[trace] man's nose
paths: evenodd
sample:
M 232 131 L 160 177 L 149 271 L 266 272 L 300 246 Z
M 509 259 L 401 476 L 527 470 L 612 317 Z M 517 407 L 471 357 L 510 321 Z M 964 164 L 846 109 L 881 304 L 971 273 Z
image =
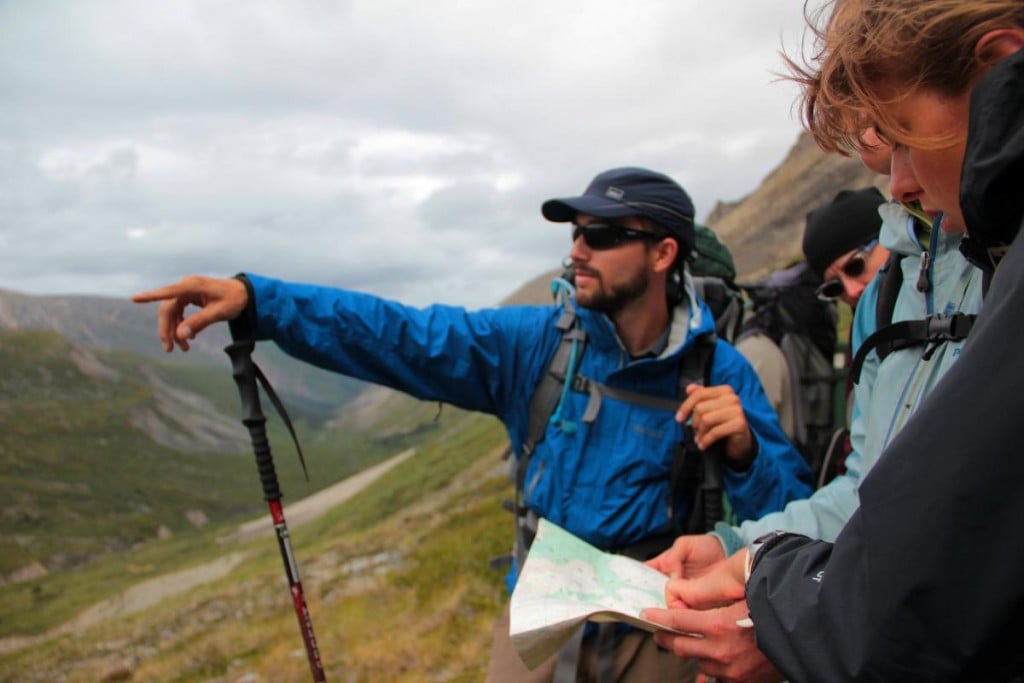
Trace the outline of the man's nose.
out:
M 587 260 L 589 258 L 591 251 L 587 246 L 582 236 L 581 236 L 573 241 L 569 254 L 569 258 L 573 261 Z

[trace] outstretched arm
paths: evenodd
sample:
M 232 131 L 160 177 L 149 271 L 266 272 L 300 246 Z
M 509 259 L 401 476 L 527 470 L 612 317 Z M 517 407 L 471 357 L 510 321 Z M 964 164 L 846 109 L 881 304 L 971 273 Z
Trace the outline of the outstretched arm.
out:
M 188 276 L 177 283 L 132 295 L 132 301 L 139 303 L 161 302 L 158 312 L 158 335 L 166 351 L 171 353 L 176 343 L 183 352 L 190 349 L 189 341 L 209 325 L 216 322 L 233 320 L 240 315 L 247 305 L 249 297 L 245 284 L 235 278 L 214 278 L 199 276 Z M 187 317 L 184 312 L 189 305 L 199 306 L 201 310 Z

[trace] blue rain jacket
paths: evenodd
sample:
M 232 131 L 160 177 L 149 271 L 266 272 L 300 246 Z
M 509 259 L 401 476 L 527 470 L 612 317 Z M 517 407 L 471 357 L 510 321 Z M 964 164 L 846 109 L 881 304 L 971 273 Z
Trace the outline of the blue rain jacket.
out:
M 516 454 L 528 435 L 528 403 L 562 336 L 554 326 L 563 309 L 559 306 L 515 306 L 473 311 L 439 304 L 419 309 L 363 293 L 280 281 L 248 274 L 253 289 L 259 339 L 272 339 L 288 354 L 320 367 L 399 390 L 422 400 L 439 401 L 497 416 L 505 425 Z M 571 391 L 562 409 L 562 417 L 577 424 L 572 434 L 551 424 L 531 460 L 526 479 L 527 503 L 535 512 L 603 550 L 621 547 L 676 528 L 669 516 L 669 480 L 674 450 L 684 434 L 673 413 L 604 398 L 598 418 L 589 426 L 581 421 L 588 397 Z M 751 366 L 728 344 L 718 341 L 710 375 L 711 385 L 730 384 L 738 394 L 760 449 L 752 465 L 742 473 L 724 468 L 724 485 L 739 519 L 757 518 L 811 492 L 809 469 L 782 431 Z M 620 344 L 611 321 L 601 313 L 578 308 L 578 316 L 589 337 L 578 373 L 613 387 L 668 397 L 678 396 L 678 362 L 693 346 L 695 336 L 714 329 L 710 311 L 695 300 L 691 287 L 690 296 L 676 311 L 667 349 L 659 357 L 632 361 Z

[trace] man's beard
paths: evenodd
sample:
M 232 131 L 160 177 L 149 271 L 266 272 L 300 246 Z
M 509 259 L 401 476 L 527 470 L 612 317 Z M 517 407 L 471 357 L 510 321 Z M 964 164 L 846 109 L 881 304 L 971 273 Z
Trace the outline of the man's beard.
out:
M 603 275 L 587 270 L 588 274 L 594 276 L 600 286 L 592 293 L 581 293 L 577 290 L 577 303 L 582 307 L 599 312 L 611 317 L 623 310 L 626 306 L 639 299 L 647 292 L 650 284 L 650 276 L 648 272 L 640 270 L 631 278 L 625 282 L 612 287 L 610 292 L 605 290 Z

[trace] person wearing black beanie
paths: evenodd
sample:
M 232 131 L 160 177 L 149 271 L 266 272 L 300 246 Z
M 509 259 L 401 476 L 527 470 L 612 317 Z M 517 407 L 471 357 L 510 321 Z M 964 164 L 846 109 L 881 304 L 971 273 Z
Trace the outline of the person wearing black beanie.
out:
M 808 213 L 803 237 L 802 248 L 807 262 L 824 282 L 818 293 L 827 298 L 839 298 L 854 308 L 864 289 L 888 257 L 888 251 L 876 242 L 883 221 L 877 210 L 886 200 L 877 188 L 870 187 L 858 190 L 842 190 L 829 202 Z

